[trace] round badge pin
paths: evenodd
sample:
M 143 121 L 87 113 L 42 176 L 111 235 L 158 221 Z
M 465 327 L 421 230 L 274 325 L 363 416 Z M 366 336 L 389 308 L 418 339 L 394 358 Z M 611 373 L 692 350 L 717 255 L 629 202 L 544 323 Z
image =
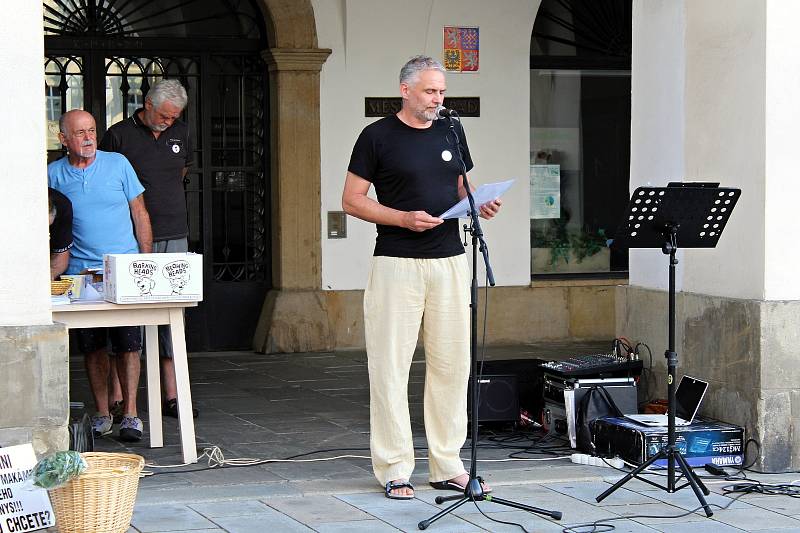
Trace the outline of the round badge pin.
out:
M 450 161 L 452 158 L 453 157 L 451 152 L 448 150 L 444 150 L 441 154 L 442 159 L 445 161 Z

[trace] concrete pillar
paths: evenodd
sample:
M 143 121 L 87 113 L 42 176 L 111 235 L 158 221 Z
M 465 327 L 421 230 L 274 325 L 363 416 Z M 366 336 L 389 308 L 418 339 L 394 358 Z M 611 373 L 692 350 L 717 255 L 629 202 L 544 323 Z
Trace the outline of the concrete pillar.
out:
M 331 349 L 332 339 L 321 288 L 321 261 L 319 95 L 319 76 L 322 65 L 330 53 L 330 49 L 302 49 L 274 48 L 262 53 L 270 71 L 270 103 L 272 131 L 271 148 L 273 288 L 268 294 L 257 327 L 254 343 L 255 350 L 269 352 L 287 352 Z
M 32 442 L 37 453 L 42 454 L 67 448 L 68 388 L 69 373 L 66 348 L 66 328 L 52 324 L 50 307 L 48 247 L 45 108 L 42 89 L 44 85 L 42 22 L 42 3 L 23 0 L 13 0 L 4 5 L 6 12 L 0 23 L 0 102 L 0 111 L 14 126 L 15 131 L 0 143 L 0 159 L 4 162 L 3 193 L 0 197 L 0 227 L 2 231 L 0 259 L 0 406 L 0 447 Z
M 800 366 L 796 365 L 800 318 L 800 280 L 795 271 L 800 252 L 791 242 L 800 227 L 791 204 L 800 188 L 795 173 L 800 164 L 795 138 L 800 106 L 796 95 L 800 80 L 800 59 L 793 52 L 800 43 L 796 28 L 800 18 L 800 6 L 788 1 L 708 0 L 701 2 L 664 0 L 634 3 L 632 145 L 631 190 L 643 184 L 665 185 L 669 181 L 714 181 L 743 190 L 741 198 L 716 250 L 682 250 L 679 255 L 676 342 L 679 359 L 678 371 L 711 381 L 701 414 L 742 425 L 761 448 L 752 447 L 750 456 L 765 470 L 794 470 L 800 466 L 800 433 L 793 431 L 800 423 Z M 652 397 L 666 396 L 664 351 L 667 345 L 667 259 L 659 250 L 631 252 L 630 286 L 617 289 L 617 334 L 647 343 L 652 348 L 658 377 Z
M 35 326 L 0 326 L 0 403 L 6 407 L 0 412 L 0 446 L 8 446 L 25 443 L 32 443 L 38 455 L 68 448 L 68 433 L 66 428 L 69 402 L 69 357 L 66 328 L 60 324 Z

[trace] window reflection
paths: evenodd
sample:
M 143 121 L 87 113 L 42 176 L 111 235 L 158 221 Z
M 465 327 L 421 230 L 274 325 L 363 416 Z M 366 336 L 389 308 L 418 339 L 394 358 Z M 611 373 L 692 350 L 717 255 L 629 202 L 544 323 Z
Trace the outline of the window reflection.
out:
M 631 0 L 599 0 L 591 2 L 576 0 L 542 0 L 534 25 L 531 42 L 530 96 L 531 266 L 532 274 L 580 274 L 627 270 L 627 252 L 607 249 L 606 241 L 613 236 L 627 203 L 630 159 L 630 116 Z
M 60 157 L 62 147 L 58 138 L 58 120 L 64 112 L 74 109 L 82 109 L 84 104 L 83 95 L 84 80 L 80 59 L 75 57 L 57 56 L 45 58 L 45 92 L 47 135 L 46 143 L 48 151 L 57 151 L 58 157 Z
M 147 90 L 163 78 L 164 69 L 161 58 L 131 58 L 114 57 L 106 59 L 106 125 L 110 126 L 134 114 L 137 109 L 143 107 L 144 99 Z
M 532 118 L 531 123 L 531 240 L 533 273 L 561 273 L 600 272 L 623 269 L 627 266 L 611 260 L 611 252 L 604 244 L 616 227 L 627 199 L 630 133 L 630 71 L 602 71 L 533 69 L 531 73 Z

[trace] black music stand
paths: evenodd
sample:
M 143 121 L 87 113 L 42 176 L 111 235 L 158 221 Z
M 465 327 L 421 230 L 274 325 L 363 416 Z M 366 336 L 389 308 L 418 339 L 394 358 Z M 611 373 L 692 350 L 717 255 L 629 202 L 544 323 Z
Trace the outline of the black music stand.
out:
M 438 504 L 455 500 L 457 501 L 429 518 L 418 523 L 418 528 L 425 531 L 432 523 L 449 514 L 465 503 L 471 501 L 475 502 L 486 501 L 550 517 L 559 520 L 563 517 L 561 512 L 539 508 L 516 502 L 495 497 L 484 492 L 477 471 L 477 448 L 479 416 L 479 400 L 477 366 L 477 325 L 478 291 L 477 268 L 477 250 L 481 251 L 485 265 L 489 286 L 496 286 L 488 255 L 488 250 L 479 221 L 479 211 L 476 207 L 467 176 L 466 166 L 464 162 L 460 140 L 459 131 L 456 131 L 455 124 L 459 124 L 459 130 L 463 135 L 463 124 L 449 117 L 449 135 L 452 135 L 452 143 L 456 146 L 470 208 L 470 226 L 464 225 L 464 231 L 471 234 L 472 254 L 472 273 L 470 295 L 470 348 L 471 370 L 469 384 L 471 407 L 471 442 L 469 479 L 463 493 L 447 496 L 437 496 L 434 501 Z M 452 114 L 457 117 L 457 113 Z
M 717 187 L 719 183 L 670 183 L 668 187 L 642 187 L 635 189 L 617 237 L 611 245 L 622 248 L 659 248 L 669 256 L 668 349 L 665 353 L 667 360 L 668 408 L 668 443 L 655 455 L 633 470 L 596 498 L 598 503 L 634 477 L 671 493 L 690 485 L 708 517 L 714 515 L 703 495 L 710 495 L 708 490 L 675 446 L 675 382 L 678 357 L 675 351 L 675 272 L 678 261 L 676 257 L 679 239 L 682 248 L 714 248 L 741 193 L 739 189 Z M 667 486 L 637 476 L 656 460 L 667 459 Z M 676 488 L 675 469 L 676 462 L 688 482 Z

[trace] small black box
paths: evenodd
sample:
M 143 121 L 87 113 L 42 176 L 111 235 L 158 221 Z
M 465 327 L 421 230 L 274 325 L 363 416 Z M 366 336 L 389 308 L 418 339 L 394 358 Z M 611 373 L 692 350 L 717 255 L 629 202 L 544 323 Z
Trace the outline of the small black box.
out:
M 478 412 L 479 422 L 518 422 L 520 417 L 519 406 L 519 397 L 517 375 L 487 375 L 483 374 L 479 381 Z M 472 404 L 470 400 L 470 409 Z
M 701 466 L 710 463 L 720 466 L 740 466 L 743 462 L 744 429 L 739 426 L 708 419 L 695 419 L 693 423 L 687 426 L 676 426 L 676 448 L 691 466 Z M 598 455 L 607 456 L 617 455 L 628 462 L 640 464 L 658 453 L 668 442 L 667 426 L 657 427 L 645 426 L 624 418 L 608 417 L 597 419 L 594 426 L 594 440 Z M 654 461 L 653 466 L 666 467 L 667 460 Z
M 516 420 L 519 420 L 519 409 L 525 410 L 531 418 L 539 422 L 544 404 L 543 391 L 543 378 L 544 372 L 540 365 L 546 361 L 534 358 L 528 359 L 486 360 L 482 364 L 483 375 L 512 375 L 517 377 L 517 385 L 518 407 Z

